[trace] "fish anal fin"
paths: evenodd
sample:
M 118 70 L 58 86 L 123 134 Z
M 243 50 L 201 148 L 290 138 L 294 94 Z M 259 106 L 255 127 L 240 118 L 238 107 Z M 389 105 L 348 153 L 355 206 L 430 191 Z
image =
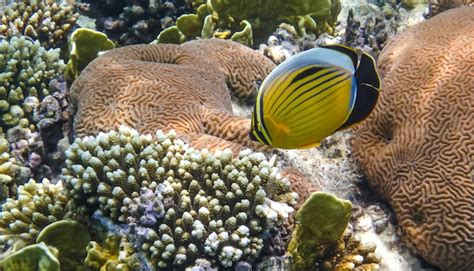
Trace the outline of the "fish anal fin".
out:
M 363 83 L 358 86 L 356 100 L 353 108 L 348 118 L 341 127 L 338 128 L 338 131 L 343 130 L 349 128 L 354 125 L 368 117 L 368 116 L 373 110 L 375 106 L 378 99 L 379 93 L 379 89 Z
M 357 68 L 358 58 L 357 52 L 352 48 L 347 46 L 341 45 L 320 45 L 319 47 L 330 49 L 337 51 L 346 55 L 350 57 L 352 61 L 355 70 Z
M 315 142 L 313 143 L 309 143 L 305 145 L 303 145 L 297 148 L 300 149 L 307 149 L 319 146 L 320 144 L 320 142 Z

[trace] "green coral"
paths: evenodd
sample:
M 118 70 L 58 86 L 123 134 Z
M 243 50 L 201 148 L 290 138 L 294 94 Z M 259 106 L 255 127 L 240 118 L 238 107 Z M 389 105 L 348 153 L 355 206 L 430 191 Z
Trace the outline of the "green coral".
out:
M 72 270 L 81 263 L 86 255 L 86 248 L 91 238 L 87 228 L 80 223 L 72 220 L 61 220 L 50 224 L 41 231 L 36 240 L 36 243 L 44 242 L 44 243 L 57 249 L 58 251 L 58 258 L 61 264 L 62 270 Z
M 307 33 L 312 33 L 319 34 L 323 32 L 333 32 L 333 28 L 337 21 L 337 17 L 341 8 L 340 0 L 279 0 L 265 1 L 243 0 L 238 1 L 224 0 L 210 0 L 198 6 L 196 10 L 197 14 L 186 14 L 179 17 L 177 22 L 176 27 L 183 35 L 189 38 L 193 38 L 199 35 L 199 30 L 202 26 L 201 37 L 210 37 L 211 32 L 214 37 L 227 38 L 231 38 L 250 46 L 254 44 L 258 44 L 263 41 L 277 28 L 280 23 L 285 22 L 293 24 L 297 29 L 299 34 L 303 36 Z M 246 33 L 246 39 L 241 38 L 242 33 Z M 242 32 L 239 34 L 235 35 L 236 32 Z M 158 40 L 159 43 L 163 41 Z
M 288 252 L 293 258 L 293 263 L 292 270 L 306 270 L 313 266 L 317 259 L 318 255 L 318 246 L 337 241 L 347 227 L 350 218 L 352 205 L 349 201 L 340 199 L 331 194 L 323 192 L 314 192 L 305 202 L 298 211 L 295 216 L 295 228 L 292 235 L 292 238 L 288 246 Z
M 57 253 L 57 250 L 51 247 L 46 246 L 43 242 L 39 244 L 31 245 L 23 248 L 17 251 L 14 251 L 4 259 L 0 261 L 0 269 L 4 270 L 15 271 L 60 271 L 60 266 L 59 262 L 56 257 Z
M 8 247 L 12 246 L 16 241 L 21 240 L 28 244 L 34 243 L 40 231 L 53 222 L 61 220 L 66 217 L 66 205 L 68 201 L 67 197 L 63 194 L 64 188 L 61 183 L 53 184 L 46 179 L 40 183 L 36 183 L 33 179 L 27 183 L 18 187 L 17 199 L 8 198 L 1 206 L 0 219 L 0 247 L 3 251 Z
M 5 40 L 0 41 L 0 127 L 10 127 L 18 125 L 23 127 L 27 127 L 32 118 L 34 107 L 40 103 L 41 99 L 49 94 L 48 87 L 49 81 L 63 72 L 65 64 L 59 58 L 59 49 L 51 49 L 47 50 L 42 47 L 38 41 L 32 41 L 22 36 L 23 37 L 12 37 L 9 41 Z
M 223 267 L 231 267 L 237 261 L 254 261 L 259 255 L 263 246 L 263 235 L 275 226 L 282 223 L 292 210 L 291 205 L 296 203 L 296 195 L 290 191 L 290 184 L 288 180 L 281 177 L 276 168 L 271 166 L 262 153 L 254 153 L 249 150 L 241 153 L 238 158 L 232 158 L 232 152 L 228 150 L 212 154 L 207 151 L 199 151 L 189 147 L 172 132 L 165 134 L 158 130 L 154 138 L 150 135 L 141 135 L 132 129 L 121 127 L 118 132 L 114 131 L 76 140 L 66 152 L 66 167 L 62 172 L 71 196 L 78 204 L 88 206 L 91 212 L 98 210 L 104 215 L 117 221 L 134 225 L 134 233 L 129 235 L 141 250 L 146 252 L 156 268 L 183 268 L 192 264 L 198 257 L 204 257 Z
M 109 50 L 115 48 L 115 44 L 110 40 L 109 40 L 105 34 L 88 28 L 79 28 L 73 32 L 69 40 L 70 53 L 69 54 L 69 60 L 66 67 L 65 72 L 66 79 L 71 82 L 76 79 L 79 74 L 87 65 L 89 63 L 98 56 L 99 52 Z
M 35 40 L 39 40 L 42 46 L 46 48 L 59 48 L 65 44 L 68 35 L 80 14 L 74 12 L 74 7 L 69 5 L 59 4 L 54 0 L 22 0 L 14 2 L 10 5 L 0 10 L 0 35 L 4 36 L 8 38 L 16 36 L 27 36 Z

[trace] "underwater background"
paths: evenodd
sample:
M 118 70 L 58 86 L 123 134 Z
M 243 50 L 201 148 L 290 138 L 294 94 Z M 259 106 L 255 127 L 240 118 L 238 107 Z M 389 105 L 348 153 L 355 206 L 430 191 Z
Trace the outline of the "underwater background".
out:
M 474 270 L 474 2 L 470 0 L 128 0 L 28 0 L 14 1 L 0 0 L 0 270 L 367 270 Z M 381 80 L 380 96 L 372 113 L 363 122 L 325 138 L 316 148 L 289 150 L 271 148 L 248 138 L 259 86 L 277 65 L 301 52 L 323 45 L 341 44 L 374 57 Z

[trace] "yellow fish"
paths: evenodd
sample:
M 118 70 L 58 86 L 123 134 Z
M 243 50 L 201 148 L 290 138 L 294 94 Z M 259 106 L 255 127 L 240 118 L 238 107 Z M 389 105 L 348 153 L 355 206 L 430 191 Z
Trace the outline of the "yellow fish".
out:
M 337 131 L 347 128 L 365 119 L 373 109 L 379 96 L 380 80 L 376 67 L 375 61 L 368 53 L 362 53 L 360 60 L 353 48 L 340 45 L 327 45 L 305 51 L 294 56 L 285 61 L 272 71 L 263 82 L 258 91 L 252 117 L 251 129 L 249 134 L 250 138 L 263 144 L 284 149 L 299 149 L 317 146 L 321 140 Z

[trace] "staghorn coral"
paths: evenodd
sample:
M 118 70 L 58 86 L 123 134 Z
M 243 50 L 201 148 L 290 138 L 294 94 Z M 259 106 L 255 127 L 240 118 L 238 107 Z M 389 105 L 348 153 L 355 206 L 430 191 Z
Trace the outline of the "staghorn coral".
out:
M 51 49 L 47 50 L 40 46 L 38 41 L 31 41 L 27 38 L 23 37 L 12 37 L 9 41 L 5 40 L 0 40 L 0 111 L 1 115 L 0 122 L 0 126 L 7 128 L 18 125 L 25 128 L 30 124 L 35 106 L 39 104 L 42 99 L 49 94 L 48 87 L 49 81 L 63 72 L 65 64 L 59 58 L 59 49 Z
M 237 151 L 242 145 L 263 150 L 267 148 L 247 138 L 251 120 L 233 116 L 229 90 L 240 99 L 252 100 L 257 82 L 262 80 L 275 67 L 272 62 L 260 54 L 238 43 L 216 39 L 189 42 L 181 45 L 141 45 L 124 47 L 108 51 L 89 64 L 71 86 L 71 98 L 77 109 L 74 124 L 77 135 L 93 134 L 118 128 L 122 124 L 130 126 L 142 133 L 152 133 L 159 129 L 165 130 L 174 129 L 192 145 L 198 148 L 221 148 L 230 147 Z
M 72 199 L 80 206 L 87 206 L 90 212 L 97 210 L 104 215 L 120 223 L 128 223 L 132 228 L 128 236 L 138 249 L 146 252 L 156 269 L 173 268 L 182 269 L 194 263 L 197 258 L 204 257 L 221 267 L 230 268 L 239 260 L 251 263 L 257 259 L 264 245 L 265 237 L 271 229 L 282 224 L 292 210 L 287 204 L 294 205 L 297 200 L 295 193 L 290 192 L 290 182 L 280 176 L 278 170 L 270 165 L 263 154 L 249 151 L 241 152 L 238 158 L 233 159 L 231 150 L 226 150 L 212 154 L 207 151 L 198 151 L 189 147 L 182 141 L 175 139 L 176 135 L 172 132 L 166 135 L 159 130 L 154 137 L 147 135 L 139 135 L 136 131 L 122 126 L 118 132 L 113 131 L 93 137 L 86 137 L 75 141 L 67 152 L 66 167 L 63 171 L 63 176 Z
M 460 8 L 447 11 L 413 27 L 389 43 L 379 59 L 379 64 L 383 77 L 383 91 L 373 114 L 356 129 L 353 150 L 370 184 L 377 193 L 388 200 L 396 212 L 399 223 L 408 240 L 427 261 L 449 270 L 472 270 L 474 266 L 474 197 L 473 169 L 474 153 L 474 132 L 472 122 L 474 114 L 474 31 L 474 8 Z
M 66 217 L 66 205 L 68 201 L 67 197 L 63 194 L 64 190 L 62 183 L 52 184 L 46 178 L 40 183 L 36 183 L 33 179 L 23 185 L 19 186 L 16 199 L 9 198 L 1 205 L 0 220 L 0 238 L 1 250 L 4 251 L 11 246 L 17 241 L 22 241 L 28 244 L 34 243 L 36 238 L 42 229 L 53 222 L 58 221 Z
M 66 44 L 67 36 L 74 25 L 79 15 L 73 11 L 74 7 L 63 4 L 59 4 L 54 0 L 19 0 L 21 1 L 15 2 L 3 9 L 0 9 L 0 35 L 8 37 L 19 36 L 23 35 L 39 41 L 44 48 L 60 48 Z

